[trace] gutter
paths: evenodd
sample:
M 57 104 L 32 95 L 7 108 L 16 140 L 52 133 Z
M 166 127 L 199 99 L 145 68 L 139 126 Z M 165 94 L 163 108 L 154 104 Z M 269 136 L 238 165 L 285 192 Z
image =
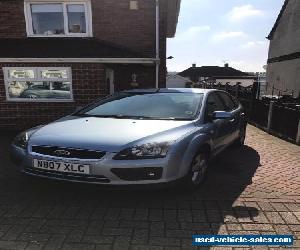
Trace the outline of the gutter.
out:
M 19 62 L 34 63 L 43 63 L 41 62 L 50 63 L 64 62 L 69 63 L 97 63 L 118 64 L 158 64 L 159 66 L 159 60 L 158 63 L 156 58 L 0 58 L 0 62 L 3 63 L 15 63 Z
M 159 16 L 160 8 L 159 4 L 159 0 L 155 0 L 156 2 L 156 83 L 155 87 L 158 88 L 159 88 L 159 74 L 160 56 L 160 50 L 159 35 L 159 25 L 160 21 Z

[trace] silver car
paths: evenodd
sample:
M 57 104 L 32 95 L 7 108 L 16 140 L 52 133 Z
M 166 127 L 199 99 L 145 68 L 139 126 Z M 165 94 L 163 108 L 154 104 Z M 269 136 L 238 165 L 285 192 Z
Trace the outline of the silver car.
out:
M 121 92 L 98 101 L 70 115 L 49 124 L 31 129 L 18 135 L 12 143 L 12 158 L 21 171 L 29 175 L 75 182 L 82 182 L 109 185 L 158 184 L 181 182 L 188 188 L 194 188 L 203 182 L 208 166 L 209 161 L 232 144 L 240 145 L 244 144 L 247 123 L 241 106 L 234 98 L 224 91 L 197 89 L 154 89 L 152 90 L 133 90 Z

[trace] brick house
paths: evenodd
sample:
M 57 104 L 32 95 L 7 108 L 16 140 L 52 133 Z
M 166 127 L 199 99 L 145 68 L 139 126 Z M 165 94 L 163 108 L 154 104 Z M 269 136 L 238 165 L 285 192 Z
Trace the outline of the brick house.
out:
M 76 107 L 85 105 L 99 98 L 123 89 L 164 87 L 166 76 L 166 38 L 175 36 L 181 0 L 30 0 L 0 0 L 0 130 L 11 130 L 22 129 L 45 123 L 72 112 Z

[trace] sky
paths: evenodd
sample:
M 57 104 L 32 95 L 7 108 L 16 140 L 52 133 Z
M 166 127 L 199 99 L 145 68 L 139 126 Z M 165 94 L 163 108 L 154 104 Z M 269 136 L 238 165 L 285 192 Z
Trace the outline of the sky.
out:
M 266 38 L 273 26 L 283 4 L 284 0 L 182 0 L 180 14 L 175 38 L 168 39 L 167 44 L 167 56 L 173 56 L 173 60 L 168 60 L 168 71 L 182 71 L 190 67 L 194 62 L 199 66 L 223 66 L 225 62 L 237 69 L 247 72 L 263 72 L 267 60 L 269 43 Z

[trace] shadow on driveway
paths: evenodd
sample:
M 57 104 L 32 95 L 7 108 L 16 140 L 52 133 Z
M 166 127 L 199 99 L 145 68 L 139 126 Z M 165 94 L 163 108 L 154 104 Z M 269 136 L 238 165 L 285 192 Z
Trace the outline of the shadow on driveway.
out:
M 181 239 L 181 246 L 191 247 L 191 234 L 227 234 L 222 227 L 224 221 L 228 223 L 239 223 L 250 221 L 259 214 L 255 207 L 248 207 L 243 204 L 235 203 L 248 185 L 252 183 L 252 179 L 257 169 L 260 165 L 260 157 L 254 149 L 247 146 L 239 148 L 230 148 L 211 163 L 207 178 L 202 187 L 193 192 L 185 192 L 179 188 L 159 190 L 123 190 L 109 189 L 94 185 L 74 184 L 35 178 L 28 178 L 17 172 L 8 159 L 8 147 L 13 135 L 1 135 L 0 148 L 0 204 L 12 207 L 16 206 L 26 209 L 32 206 L 32 210 L 44 207 L 49 209 L 49 214 L 45 213 L 45 219 L 55 218 L 63 220 L 68 219 L 86 219 L 86 226 L 91 223 L 91 219 L 98 219 L 116 222 L 116 227 L 122 225 L 123 221 L 143 221 L 148 223 L 150 229 L 149 238 L 145 244 L 156 245 L 154 238 L 159 235 L 152 233 L 151 223 L 161 223 L 161 231 L 157 230 L 162 237 L 170 237 Z M 17 217 L 22 217 L 22 209 L 13 215 Z M 52 211 L 56 209 L 57 213 L 53 215 Z M 84 218 L 78 215 L 86 213 Z

